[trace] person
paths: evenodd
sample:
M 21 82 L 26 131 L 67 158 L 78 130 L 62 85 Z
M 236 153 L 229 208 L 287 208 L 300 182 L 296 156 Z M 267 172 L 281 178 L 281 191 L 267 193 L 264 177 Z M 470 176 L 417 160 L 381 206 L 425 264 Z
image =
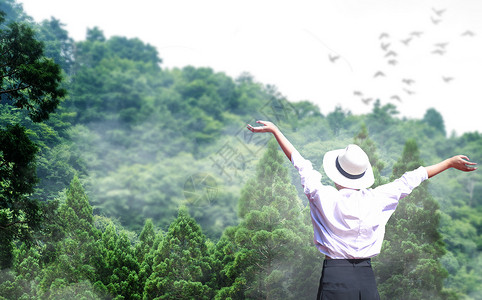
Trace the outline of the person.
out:
M 321 184 L 321 174 L 313 168 L 311 162 L 303 158 L 295 148 L 273 123 L 266 121 L 256 121 L 263 126 L 252 127 L 249 123 L 246 128 L 255 133 L 267 132 L 273 134 L 284 153 L 298 171 L 304 191 L 309 200 L 311 216 L 314 232 L 314 242 L 319 251 L 325 255 L 318 291 L 317 299 L 338 299 L 342 300 L 361 299 L 380 299 L 370 259 L 380 253 L 385 232 L 385 226 L 397 206 L 399 200 L 406 196 L 423 181 L 451 168 L 466 172 L 477 170 L 476 163 L 470 162 L 467 156 L 458 155 L 427 167 L 421 166 L 413 171 L 407 172 L 399 179 L 373 189 L 369 188 L 374 182 L 374 175 L 367 155 L 359 146 L 352 144 L 343 149 L 328 151 L 323 158 L 323 168 L 328 177 L 335 183 L 335 187 Z

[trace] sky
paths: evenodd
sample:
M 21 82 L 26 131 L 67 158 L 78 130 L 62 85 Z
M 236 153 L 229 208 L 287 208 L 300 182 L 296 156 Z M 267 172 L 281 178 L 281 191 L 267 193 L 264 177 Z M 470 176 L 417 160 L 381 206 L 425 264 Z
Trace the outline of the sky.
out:
M 482 0 L 352 0 L 282 1 L 178 0 L 174 1 L 152 0 L 127 1 L 123 0 L 20 0 L 26 13 L 37 22 L 53 17 L 60 20 L 74 41 L 85 40 L 87 28 L 99 27 L 107 37 L 118 36 L 137 38 L 157 48 L 164 68 L 181 68 L 185 66 L 208 67 L 236 78 L 244 72 L 251 74 L 257 82 L 276 86 L 279 92 L 291 102 L 306 100 L 317 104 L 325 116 L 338 105 L 356 115 L 371 111 L 374 100 L 379 98 L 382 104 L 394 103 L 403 117 L 421 119 L 428 108 L 434 108 L 443 115 L 447 133 L 482 132 L 481 105 L 482 95 L 480 70 L 482 61 Z

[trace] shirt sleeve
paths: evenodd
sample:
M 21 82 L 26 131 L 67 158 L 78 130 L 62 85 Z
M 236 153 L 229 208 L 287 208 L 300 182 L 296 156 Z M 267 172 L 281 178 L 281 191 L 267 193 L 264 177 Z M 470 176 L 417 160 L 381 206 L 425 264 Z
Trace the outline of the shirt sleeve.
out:
M 321 179 L 322 175 L 318 171 L 314 170 L 310 161 L 303 158 L 298 151 L 294 150 L 291 155 L 291 161 L 294 166 L 298 171 L 300 175 L 301 179 L 301 185 L 303 186 L 304 192 L 307 196 L 310 201 L 312 200 L 319 190 L 323 187 L 321 183 Z
M 399 178 L 392 182 L 378 187 L 374 190 L 376 193 L 383 196 L 379 198 L 384 200 L 383 206 L 385 210 L 395 210 L 399 200 L 409 195 L 412 191 L 414 189 L 427 179 L 428 179 L 428 174 L 424 166 L 422 166 L 414 170 L 407 172 Z

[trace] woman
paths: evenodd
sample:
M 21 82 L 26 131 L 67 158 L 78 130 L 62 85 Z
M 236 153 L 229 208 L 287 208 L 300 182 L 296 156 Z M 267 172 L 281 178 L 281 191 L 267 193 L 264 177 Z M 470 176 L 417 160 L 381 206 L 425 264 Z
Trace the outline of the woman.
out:
M 323 159 L 323 167 L 327 175 L 335 184 L 336 188 L 321 184 L 321 174 L 312 168 L 311 162 L 304 159 L 294 147 L 273 123 L 265 121 L 256 121 L 263 126 L 255 127 L 248 124 L 247 128 L 254 133 L 268 132 L 273 134 L 285 154 L 299 172 L 302 185 L 309 201 L 314 232 L 314 242 L 319 251 L 325 255 L 317 299 L 338 299 L 342 300 L 361 299 L 379 299 L 377 288 L 370 258 L 380 254 L 385 231 L 385 226 L 397 206 L 399 200 L 407 195 L 423 181 L 450 168 L 454 168 L 466 172 L 476 170 L 476 163 L 470 162 L 466 156 L 458 155 L 431 166 L 421 167 L 406 173 L 400 178 L 392 182 L 373 189 L 368 189 L 374 182 L 374 176 L 368 157 L 364 151 L 356 145 L 349 145 L 345 148 L 327 152 Z

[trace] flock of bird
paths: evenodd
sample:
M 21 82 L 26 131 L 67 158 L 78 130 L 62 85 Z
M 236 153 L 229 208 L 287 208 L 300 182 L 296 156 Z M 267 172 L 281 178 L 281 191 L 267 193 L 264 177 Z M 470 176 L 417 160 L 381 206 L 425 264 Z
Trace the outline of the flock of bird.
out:
M 399 54 L 395 50 L 394 42 L 391 39 L 390 34 L 386 32 L 383 32 L 379 35 L 380 47 L 383 53 L 383 57 L 388 65 L 392 66 L 396 66 L 399 62 L 398 58 Z M 408 96 L 415 94 L 415 90 L 414 88 L 416 81 L 410 78 L 404 78 L 400 80 L 402 85 L 401 90 Z M 430 16 L 431 23 L 435 26 L 443 21 L 443 16 L 447 9 L 440 9 L 432 8 L 432 13 Z M 430 53 L 433 55 L 438 55 L 442 56 L 446 54 L 449 42 L 442 42 L 433 44 L 433 47 Z M 421 38 L 425 33 L 421 31 L 411 31 L 409 36 L 403 39 L 400 39 L 400 43 L 407 47 L 416 39 Z M 368 105 L 373 101 L 374 97 L 367 97 L 360 91 L 356 90 L 352 93 L 359 98 L 364 104 Z M 477 34 L 470 30 L 467 30 L 459 34 L 463 37 L 473 37 Z M 383 71 L 377 70 L 372 77 L 375 79 L 388 76 Z M 329 54 L 328 57 L 330 62 L 335 63 L 341 57 L 338 55 Z M 397 93 L 390 96 L 390 99 L 402 102 L 402 96 Z M 450 76 L 440 76 L 444 83 L 450 83 L 454 78 Z

